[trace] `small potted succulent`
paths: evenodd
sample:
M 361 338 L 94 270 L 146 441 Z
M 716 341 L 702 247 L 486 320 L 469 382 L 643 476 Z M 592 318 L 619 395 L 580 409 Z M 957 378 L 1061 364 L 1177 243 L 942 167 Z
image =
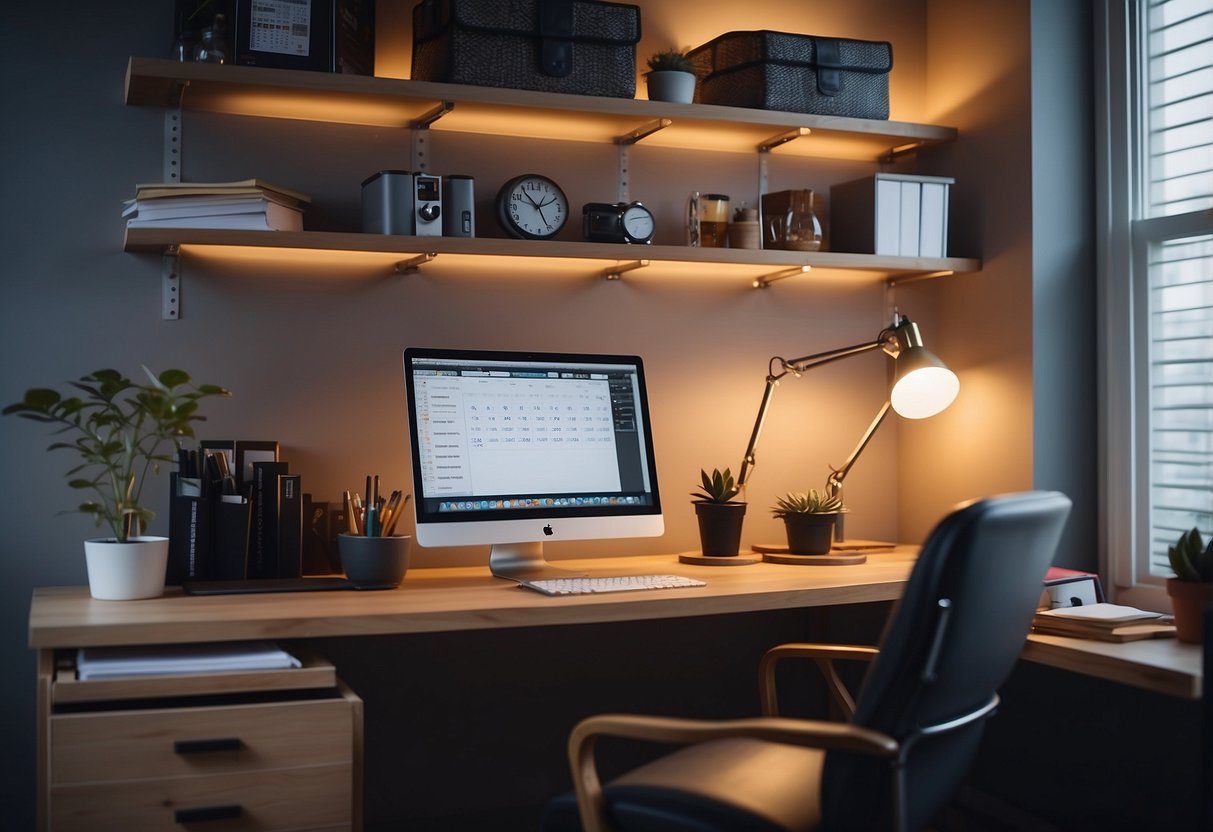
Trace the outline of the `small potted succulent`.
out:
M 682 103 L 692 103 L 696 80 L 691 59 L 685 54 L 685 50 L 671 48 L 656 53 L 649 57 L 648 62 L 649 71 L 645 73 L 649 100 Z
M 141 501 L 142 490 L 149 476 L 158 472 L 160 463 L 176 460 L 166 453 L 165 444 L 178 448 L 179 439 L 194 436 L 192 424 L 205 419 L 197 411 L 200 398 L 229 395 L 229 391 L 213 385 L 192 385 L 189 374 L 172 368 L 157 375 L 143 367 L 148 381 L 139 385 L 112 369 L 97 370 L 69 384 L 84 395 L 64 396 L 54 390 L 37 388 L 26 391 L 23 400 L 4 408 L 3 413 L 57 426 L 54 435 L 62 437 L 47 449 L 74 451 L 80 462 L 65 473 L 70 487 L 90 494 L 75 510 L 91 515 L 98 526 L 106 525 L 111 536 L 84 541 L 91 595 L 106 600 L 130 600 L 162 595 L 167 561 L 168 538 L 144 536 L 144 530 L 154 515 Z
M 1202 643 L 1203 619 L 1205 610 L 1213 606 L 1213 538 L 1205 547 L 1199 530 L 1195 527 L 1181 535 L 1176 544 L 1168 548 L 1168 558 L 1176 577 L 1167 579 L 1166 590 L 1172 602 L 1178 640 L 1190 643 Z
M 727 467 L 723 472 L 715 468 L 711 475 L 701 469 L 701 481 L 697 492 L 692 492 L 699 527 L 702 555 L 710 557 L 733 557 L 738 555 L 743 521 L 747 506 L 745 502 L 733 500 L 739 490 L 730 471 Z
M 831 547 L 835 521 L 838 515 L 846 510 L 840 497 L 828 495 L 811 489 L 807 492 L 791 492 L 780 498 L 772 509 L 773 516 L 783 519 L 788 541 L 789 553 L 799 555 L 817 555 L 829 553 Z

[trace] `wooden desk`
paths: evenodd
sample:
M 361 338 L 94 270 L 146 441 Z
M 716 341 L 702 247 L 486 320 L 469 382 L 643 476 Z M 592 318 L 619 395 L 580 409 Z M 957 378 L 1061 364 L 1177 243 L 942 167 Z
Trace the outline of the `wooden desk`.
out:
M 251 595 L 189 596 L 174 588 L 161 598 L 129 602 L 92 600 L 86 587 L 37 588 L 34 593 L 30 613 L 29 646 L 41 650 L 107 645 L 209 642 L 267 638 L 282 639 L 434 632 L 655 619 L 893 600 L 900 597 L 918 547 L 900 547 L 892 551 L 870 554 L 865 564 L 844 566 L 801 566 L 760 563 L 741 567 L 711 567 L 682 564 L 672 555 L 580 560 L 564 564 L 596 575 L 679 574 L 707 581 L 704 587 L 549 598 L 492 576 L 482 567 L 418 569 L 410 571 L 398 589 L 385 591 L 332 591 Z
M 1202 655 L 1200 646 L 1180 642 L 1174 638 L 1141 640 L 1122 643 L 1114 643 L 1033 633 L 1029 638 L 1022 657 L 1028 660 L 1181 698 L 1200 699 L 1202 694 Z
M 29 642 L 38 652 L 39 815 L 42 829 L 98 828 L 97 784 L 79 784 L 63 775 L 63 760 L 72 749 L 63 741 L 81 720 L 108 719 L 111 715 L 69 713 L 68 698 L 80 701 L 82 683 L 71 681 L 71 670 L 56 671 L 56 660 L 65 661 L 77 647 L 213 642 L 253 639 L 298 639 L 432 633 L 556 625 L 638 621 L 895 600 L 901 595 L 913 564 L 917 546 L 869 555 L 865 565 L 807 567 L 761 563 L 737 567 L 708 567 L 680 563 L 675 555 L 582 560 L 565 564 L 598 575 L 677 573 L 706 580 L 704 587 L 551 598 L 490 576 L 485 567 L 414 569 L 396 590 L 359 592 L 354 590 L 252 595 L 188 596 L 174 588 L 158 599 L 122 602 L 92 600 L 86 587 L 39 588 L 34 591 L 29 623 Z M 191 776 L 132 775 L 119 798 L 126 805 L 138 803 L 141 821 L 163 826 L 166 807 L 188 803 L 191 795 L 161 794 L 154 789 L 187 782 Z M 149 724 L 144 712 L 119 711 L 110 722 L 121 723 L 89 745 L 88 760 L 104 759 L 106 744 L 125 739 L 132 725 Z M 282 716 L 273 736 L 298 743 L 316 720 L 291 717 L 299 702 L 273 706 Z M 223 732 L 228 722 L 242 725 L 249 720 L 244 705 L 228 710 L 212 707 L 210 730 Z M 237 689 L 247 683 L 213 674 L 171 684 Z M 282 780 L 281 789 L 299 789 L 329 807 L 342 803 L 307 782 Z M 359 756 L 354 757 L 352 773 L 324 777 L 327 784 L 353 783 L 345 792 L 361 795 Z M 355 726 L 356 747 L 361 735 L 361 703 L 346 693 Z M 349 826 L 322 820 L 318 809 L 307 819 L 328 831 Z M 237 804 L 244 801 L 217 786 L 209 792 Z M 324 702 L 335 717 L 351 720 L 338 703 Z M 171 725 L 197 723 L 194 717 L 181 711 Z M 357 829 L 362 808 L 356 796 L 350 814 Z M 260 714 L 252 724 L 269 724 L 270 714 Z M 152 760 L 150 751 L 127 755 Z M 317 766 L 300 766 L 303 774 Z

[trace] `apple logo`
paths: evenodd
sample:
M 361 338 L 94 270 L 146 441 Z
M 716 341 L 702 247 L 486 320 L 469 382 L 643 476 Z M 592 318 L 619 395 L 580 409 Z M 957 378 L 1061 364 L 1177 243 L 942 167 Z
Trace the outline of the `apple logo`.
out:
M 551 524 L 544 525 L 543 532 L 545 536 L 550 536 L 554 534 Z

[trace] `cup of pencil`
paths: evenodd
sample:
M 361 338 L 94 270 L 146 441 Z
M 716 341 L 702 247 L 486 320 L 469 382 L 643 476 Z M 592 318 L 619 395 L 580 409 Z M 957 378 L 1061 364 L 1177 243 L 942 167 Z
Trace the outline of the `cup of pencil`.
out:
M 342 566 L 351 585 L 356 589 L 389 589 L 397 587 L 403 579 L 407 569 L 412 536 L 394 534 L 397 522 L 407 506 L 410 498 L 395 490 L 387 499 L 379 495 L 379 477 L 367 477 L 366 496 L 354 495 L 347 491 L 343 495 L 346 520 L 346 529 L 338 534 L 338 549 Z

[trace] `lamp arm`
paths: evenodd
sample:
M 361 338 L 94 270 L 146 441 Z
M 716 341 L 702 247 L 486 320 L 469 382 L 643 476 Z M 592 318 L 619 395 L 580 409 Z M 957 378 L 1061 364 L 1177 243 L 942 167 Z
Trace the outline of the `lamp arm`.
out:
M 840 493 L 843 481 L 886 417 L 891 407 L 891 402 L 887 400 L 867 429 L 846 461 L 841 467 L 836 469 L 831 466 L 831 474 L 827 477 L 826 490 L 832 496 L 836 496 Z
M 770 403 L 774 389 L 782 378 L 790 373 L 798 375 L 805 371 L 827 363 L 879 348 L 888 350 L 890 330 L 883 330 L 875 340 L 789 360 L 778 357 L 771 358 L 763 395 L 736 482 L 738 490 L 745 486 L 748 473 L 755 463 L 755 451 Z M 772 371 L 777 361 L 781 367 L 780 373 Z

